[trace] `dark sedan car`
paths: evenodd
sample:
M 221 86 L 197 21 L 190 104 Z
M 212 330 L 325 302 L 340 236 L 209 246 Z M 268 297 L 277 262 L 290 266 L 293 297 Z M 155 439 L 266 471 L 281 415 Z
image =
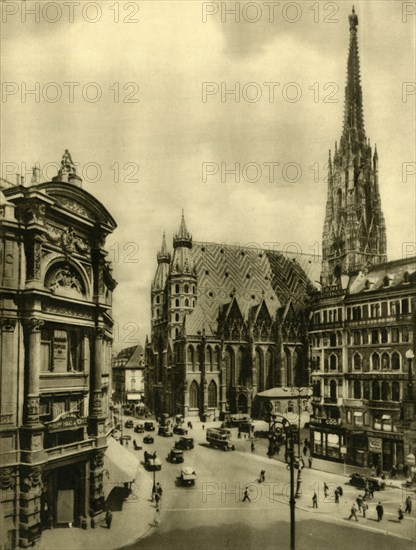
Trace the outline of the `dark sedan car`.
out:
M 188 434 L 188 430 L 185 428 L 181 426 L 174 426 L 173 429 L 173 433 L 184 436 Z
M 143 443 L 148 444 L 152 444 L 154 443 L 154 439 L 153 436 L 149 435 L 146 435 L 143 439 Z
M 126 421 L 124 425 L 125 428 L 133 428 L 133 420 L 130 419 Z
M 364 489 L 366 485 L 366 482 L 368 482 L 368 486 L 371 491 L 377 491 L 385 489 L 385 482 L 374 477 L 366 477 L 359 473 L 355 473 L 350 475 L 350 483 L 356 487 Z
M 134 432 L 137 433 L 143 433 L 144 431 L 144 425 L 142 424 L 136 424 L 136 426 L 134 428 Z
M 180 440 L 175 442 L 175 448 L 178 449 L 185 450 L 189 450 L 194 448 L 194 442 L 193 438 L 181 437 Z
M 149 421 L 148 421 L 144 423 L 144 427 L 145 431 L 153 431 L 155 430 L 155 426 L 153 422 Z

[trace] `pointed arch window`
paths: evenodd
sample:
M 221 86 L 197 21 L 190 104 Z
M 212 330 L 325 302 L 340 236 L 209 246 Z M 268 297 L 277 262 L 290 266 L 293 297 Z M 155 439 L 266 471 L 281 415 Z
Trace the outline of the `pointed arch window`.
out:
M 189 307 L 189 300 L 187 297 L 185 300 L 185 307 Z
M 175 315 L 175 321 L 178 322 L 179 322 L 180 318 L 179 314 L 177 312 Z
M 262 355 L 260 348 L 256 348 L 255 353 L 255 358 L 256 376 L 257 390 L 258 392 L 263 391 L 264 387 L 264 379 Z
M 213 355 L 212 349 L 210 346 L 206 346 L 205 353 L 205 366 L 206 370 L 211 372 L 214 370 Z
M 180 286 L 181 285 L 177 284 L 175 286 L 175 293 L 179 293 L 180 291 Z
M 334 354 L 333 353 L 330 357 L 330 369 L 332 370 L 336 370 L 337 368 L 337 356 Z
M 189 285 L 186 284 L 184 287 L 184 291 L 186 294 L 189 293 Z
M 214 380 L 213 380 L 209 383 L 208 388 L 208 407 L 211 408 L 217 407 L 217 386 Z
M 359 353 L 355 353 L 353 357 L 353 365 L 355 370 L 360 370 L 362 367 L 362 359 L 360 354 Z
M 330 383 L 330 396 L 329 396 L 331 401 L 336 402 L 337 398 L 337 381 L 335 380 L 331 380 Z
M 272 352 L 269 348 L 266 353 L 265 362 L 265 389 L 269 389 L 273 387 L 273 354 Z
M 193 381 L 190 386 L 189 391 L 189 405 L 191 409 L 199 409 L 199 387 L 196 381 Z
M 225 351 L 224 357 L 225 367 L 226 396 L 227 401 L 229 401 L 231 393 L 231 389 L 233 374 L 234 366 L 233 361 L 234 363 L 234 356 L 232 351 L 230 348 Z
M 381 363 L 382 365 L 382 369 L 390 369 L 390 357 L 388 353 L 386 352 L 385 351 L 382 355 Z
M 177 299 L 175 301 L 175 307 L 179 307 L 180 305 L 180 301 L 181 300 Z
M 375 370 L 379 370 L 380 368 L 380 358 L 378 353 L 374 352 L 371 357 L 371 361 L 372 369 Z
M 395 370 L 399 370 L 401 367 L 401 357 L 399 353 L 397 352 L 393 352 L 391 360 L 392 369 Z
M 194 370 L 195 364 L 195 354 L 193 346 L 188 346 L 187 355 L 187 360 L 188 364 L 191 368 L 191 370 Z

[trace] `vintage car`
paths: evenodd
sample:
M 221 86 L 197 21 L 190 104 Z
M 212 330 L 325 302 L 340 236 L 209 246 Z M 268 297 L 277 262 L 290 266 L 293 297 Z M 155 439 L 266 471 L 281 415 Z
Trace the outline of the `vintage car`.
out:
M 173 436 L 173 431 L 167 426 L 159 426 L 158 431 L 158 435 L 166 437 L 170 437 Z
M 188 430 L 185 428 L 181 426 L 178 425 L 173 427 L 173 433 L 178 434 L 176 435 L 181 435 L 183 436 L 188 434 Z
M 377 491 L 385 489 L 386 485 L 384 481 L 375 477 L 366 477 L 359 473 L 354 473 L 350 475 L 350 484 L 360 488 L 364 489 L 366 485 L 366 482 L 368 482 L 369 489 L 372 491 Z
M 137 433 L 143 433 L 144 431 L 144 425 L 139 423 L 134 427 L 134 432 Z
M 143 439 L 143 443 L 148 444 L 152 444 L 154 443 L 154 439 L 153 436 L 149 435 L 146 435 Z
M 189 486 L 195 484 L 196 476 L 196 475 L 195 471 L 193 467 L 187 466 L 189 467 L 182 467 L 181 473 L 179 477 L 179 482 L 183 485 Z
M 147 456 L 145 462 L 145 467 L 148 471 L 161 470 L 162 466 L 162 463 L 160 459 L 156 457 L 156 458 L 151 457 Z
M 133 428 L 133 420 L 129 419 L 125 421 L 124 426 L 126 428 Z
M 229 450 L 235 450 L 234 445 L 230 443 L 231 437 L 231 433 L 229 430 L 222 428 L 208 428 L 206 431 L 206 438 L 211 447 L 219 448 L 226 451 Z
M 189 450 L 194 448 L 194 442 L 193 438 L 186 437 L 182 437 L 177 441 L 175 443 L 175 448 L 178 449 L 185 450 Z
M 169 453 L 167 457 L 167 460 L 172 463 L 180 463 L 184 462 L 184 460 L 183 451 L 179 449 L 172 449 Z
M 153 431 L 155 430 L 155 426 L 153 422 L 149 421 L 147 421 L 144 423 L 144 427 L 145 431 Z

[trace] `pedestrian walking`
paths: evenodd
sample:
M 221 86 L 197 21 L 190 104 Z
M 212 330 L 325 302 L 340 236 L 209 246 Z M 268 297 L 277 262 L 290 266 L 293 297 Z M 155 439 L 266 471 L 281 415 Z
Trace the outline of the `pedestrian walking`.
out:
M 309 468 L 312 468 L 312 458 L 310 455 L 308 458 L 308 462 Z
M 308 451 L 307 446 L 306 448 L 306 444 L 303 448 L 303 452 L 304 456 L 306 456 Z
M 204 423 L 203 425 L 202 423 L 202 429 L 204 432 L 205 427 Z
M 398 520 L 400 524 L 401 522 L 404 518 L 403 510 L 401 505 L 399 505 L 398 512 Z
M 363 504 L 363 500 L 360 494 L 357 498 L 356 501 L 358 509 L 358 511 L 360 511 L 361 512 Z
M 410 514 L 412 510 L 412 500 L 410 495 L 408 495 L 405 501 L 405 513 L 409 513 Z
M 393 463 L 391 470 L 391 479 L 396 479 L 396 476 L 397 470 L 394 464 Z
M 327 498 L 329 493 L 329 488 L 326 482 L 324 482 L 324 497 Z
M 105 517 L 105 524 L 106 522 L 107 529 L 111 529 L 112 519 L 113 518 L 112 514 L 110 510 L 107 510 Z
M 335 503 L 339 503 L 339 492 L 337 487 L 334 491 L 335 501 Z
M 338 490 L 340 496 L 342 497 L 343 495 L 343 488 L 341 486 L 337 486 L 337 490 Z
M 316 492 L 314 490 L 314 493 L 312 499 L 313 508 L 318 508 L 318 500 Z
M 376 507 L 377 517 L 379 522 L 382 521 L 384 513 L 384 509 L 380 501 Z
M 157 512 L 159 511 L 160 507 L 160 497 L 158 493 L 156 491 L 154 496 L 155 502 L 155 507 Z
M 158 484 L 157 482 L 156 487 L 156 491 L 160 498 L 160 499 L 162 498 L 163 490 L 159 482 Z
M 260 474 L 260 482 L 263 483 L 265 482 L 265 470 L 262 470 Z
M 364 518 L 366 518 L 366 513 L 369 507 L 365 502 L 364 502 L 362 506 L 362 513 Z
M 251 498 L 250 500 L 249 494 L 248 487 L 245 487 L 244 492 L 243 502 L 245 502 L 247 499 L 250 503 L 251 502 Z
M 254 452 L 255 448 L 255 445 L 253 441 L 251 443 L 251 452 Z
M 350 520 L 353 516 L 357 522 L 358 521 L 357 514 L 357 508 L 355 503 L 353 503 L 353 504 L 350 511 L 350 515 L 348 519 Z

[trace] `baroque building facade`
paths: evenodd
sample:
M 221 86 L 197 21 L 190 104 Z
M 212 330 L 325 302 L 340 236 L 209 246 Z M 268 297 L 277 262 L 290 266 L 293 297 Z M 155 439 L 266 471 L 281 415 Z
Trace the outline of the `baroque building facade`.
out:
M 31 546 L 40 536 L 43 529 L 63 524 L 96 526 L 103 516 L 104 507 L 103 484 L 103 469 L 106 438 L 111 429 L 108 413 L 111 385 L 112 311 L 112 293 L 116 285 L 105 247 L 106 237 L 116 229 L 116 223 L 103 205 L 83 189 L 70 155 L 66 150 L 57 176 L 52 181 L 40 183 L 38 170 L 34 168 L 32 181 L 28 184 L 7 185 L 3 181 L 0 190 L 0 388 L 1 396 L 0 437 L 0 472 L 2 539 L 6 548 Z
M 320 258 L 308 255 L 193 241 L 182 214 L 180 228 L 173 240 L 173 255 L 168 251 L 164 235 L 161 249 L 157 256 L 157 268 L 151 289 L 151 303 L 152 317 L 151 340 L 146 343 L 146 360 L 145 393 L 148 406 L 158 414 L 162 412 L 207 418 L 218 418 L 228 412 L 251 413 L 254 395 L 275 386 L 295 385 L 301 386 L 308 382 L 307 305 L 307 285 L 319 274 Z
M 320 283 L 310 288 L 311 302 L 311 319 L 309 330 L 312 363 L 311 378 L 314 393 L 311 426 L 312 453 L 316 456 L 389 471 L 394 466 L 403 469 L 408 455 L 415 452 L 415 404 L 413 362 L 416 338 L 416 257 L 410 257 L 388 262 L 386 254 L 386 228 L 380 202 L 377 148 L 373 150 L 365 134 L 358 48 L 358 18 L 354 11 L 349 17 L 350 37 L 345 94 L 344 122 L 339 147 L 335 145 L 334 159 L 329 154 L 328 189 L 323 237 L 322 271 Z

